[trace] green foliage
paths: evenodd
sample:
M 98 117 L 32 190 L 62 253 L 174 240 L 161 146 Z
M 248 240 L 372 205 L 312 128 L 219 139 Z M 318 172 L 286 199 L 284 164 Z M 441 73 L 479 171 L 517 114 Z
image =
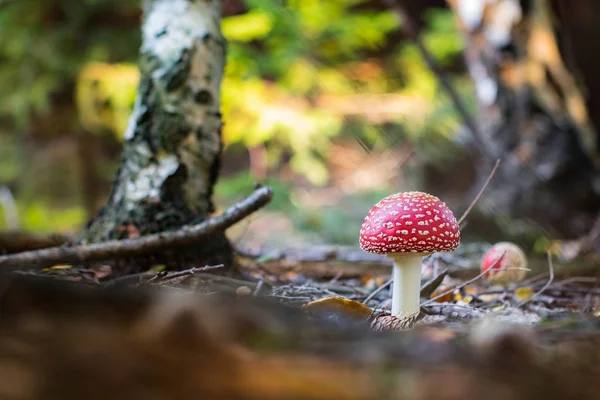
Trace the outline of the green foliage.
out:
M 62 209 L 59 208 L 48 210 L 47 205 L 40 202 L 36 202 L 24 206 L 21 214 L 22 229 L 27 230 L 45 232 L 66 232 L 70 231 L 75 227 L 81 227 L 85 222 L 85 210 L 80 207 L 74 207 Z
M 427 48 L 442 65 L 447 64 L 453 60 L 457 54 L 461 52 L 465 45 L 463 38 L 458 32 L 454 15 L 446 10 L 433 8 L 426 11 L 425 15 L 428 27 L 422 34 L 423 41 Z
M 459 122 L 434 77 L 425 66 L 413 45 L 389 40 L 399 29 L 395 15 L 375 3 L 365 0 L 245 0 L 249 12 L 223 19 L 222 28 L 228 42 L 228 59 L 222 90 L 225 145 L 265 146 L 270 167 L 277 167 L 286 159 L 291 169 L 317 185 L 328 183 L 326 163 L 330 141 L 340 135 L 358 137 L 369 146 L 383 146 L 409 140 L 425 153 L 436 159 L 448 153 L 441 144 L 448 143 Z M 120 66 L 136 62 L 139 46 L 140 0 L 62 0 L 58 1 L 16 2 L 0 10 L 0 60 L 4 61 L 0 74 L 0 119 L 3 130 L 23 131 L 27 121 L 49 111 L 51 103 L 72 104 L 73 116 L 66 126 L 82 125 L 90 131 L 108 129 L 118 136 L 122 135 L 137 84 L 130 73 L 114 74 Z M 318 229 L 323 236 L 338 241 L 347 241 L 344 222 L 352 218 L 340 209 L 315 210 L 312 215 L 299 213 L 290 203 L 287 184 L 269 180 L 277 193 L 270 207 L 284 209 L 307 229 Z M 406 96 L 414 106 L 376 124 L 361 115 L 366 109 L 352 115 L 327 106 L 325 99 L 388 94 Z M 421 36 L 439 62 L 449 64 L 463 45 L 449 10 L 431 9 L 426 12 L 426 26 Z M 18 148 L 20 141 L 0 136 L 0 182 L 22 176 L 23 160 Z M 69 205 L 58 222 L 45 219 L 40 207 L 46 203 L 41 199 L 24 211 L 28 226 L 46 227 L 63 220 L 76 224 L 78 212 Z M 216 188 L 220 205 L 224 197 L 234 199 L 250 191 L 252 184 L 248 173 L 224 182 Z M 101 94 L 89 90 L 97 77 Z M 390 135 L 384 135 L 378 124 L 384 124 Z M 96 106 L 107 103 L 107 110 Z
M 100 133 L 104 131 L 111 132 L 122 140 L 135 101 L 139 77 L 139 70 L 135 64 L 120 64 L 90 63 L 83 66 L 78 78 L 76 86 L 76 99 L 79 118 L 81 125 L 90 132 Z
M 0 9 L 0 58 L 4 67 L 0 70 L 0 110 L 22 126 L 32 114 L 48 112 L 51 95 L 61 94 L 73 83 L 81 65 L 92 60 L 98 61 L 125 60 L 134 61 L 137 56 L 137 49 L 139 45 L 139 28 L 135 26 L 130 29 L 121 29 L 116 23 L 113 27 L 105 16 L 110 14 L 125 15 L 138 9 L 139 0 L 63 0 L 59 1 L 17 1 Z
M 391 188 L 383 188 L 378 190 L 366 192 L 351 196 L 346 196 L 333 206 L 328 206 L 317 209 L 296 208 L 290 215 L 298 228 L 303 231 L 316 233 L 321 241 L 325 243 L 330 243 L 352 245 L 356 245 L 358 240 L 358 234 L 367 211 L 377 202 L 390 194 Z
M 389 195 L 391 188 L 382 188 L 375 191 L 364 192 L 351 196 L 346 196 L 334 206 L 328 206 L 318 209 L 299 206 L 291 199 L 294 189 L 292 185 L 276 178 L 269 178 L 264 183 L 273 189 L 273 199 L 266 208 L 267 211 L 285 213 L 300 231 L 315 234 L 318 239 L 326 243 L 349 244 L 356 244 L 358 233 L 365 215 L 365 210 L 369 209 L 382 198 Z M 233 176 L 221 178 L 215 189 L 215 196 L 218 203 L 224 207 L 234 203 L 244 197 L 253 190 L 254 182 L 248 172 L 242 172 Z
M 57 208 L 47 206 L 49 205 L 42 201 L 37 201 L 28 204 L 18 203 L 19 217 L 21 228 L 25 231 L 52 233 L 56 232 L 67 233 L 73 233 L 80 228 L 86 221 L 85 209 L 79 207 Z M 0 206 L 0 229 L 6 229 L 5 223 L 4 210 Z
M 366 51 L 375 50 L 386 45 L 386 35 L 397 28 L 394 15 L 387 11 L 373 11 L 354 8 L 364 2 L 359 0 L 327 1 L 301 0 L 284 3 L 268 0 L 249 0 L 250 12 L 244 15 L 224 18 L 222 30 L 229 41 L 227 69 L 223 87 L 223 104 L 225 121 L 224 135 L 227 145 L 241 142 L 249 146 L 268 143 L 270 165 L 276 165 L 280 162 L 283 148 L 291 153 L 290 168 L 304 175 L 314 184 L 326 184 L 328 174 L 323 162 L 326 156 L 330 139 L 340 133 L 344 120 L 343 116 L 310 107 L 310 101 L 324 94 L 349 94 L 353 91 L 350 77 L 338 71 L 335 65 L 360 60 Z
M 214 195 L 218 203 L 225 207 L 240 200 L 253 191 L 255 182 L 248 172 L 241 172 L 230 177 L 221 178 L 218 182 L 215 188 Z M 268 206 L 269 210 L 288 211 L 291 209 L 290 192 L 290 186 L 281 180 L 275 179 L 268 179 L 261 183 L 268 186 L 273 190 L 273 197 Z
M 290 167 L 305 176 L 314 184 L 325 184 L 328 177 L 323 162 L 327 155 L 329 141 L 344 130 L 348 122 L 346 115 L 316 108 L 310 104 L 321 96 L 337 96 L 396 92 L 424 97 L 432 103 L 439 94 L 436 79 L 427 70 L 413 46 L 390 43 L 387 36 L 399 28 L 393 11 L 368 8 L 365 0 L 293 0 L 288 2 L 268 0 L 247 0 L 249 12 L 223 19 L 222 29 L 229 42 L 227 68 L 223 88 L 224 137 L 226 145 L 242 143 L 248 146 L 267 144 L 270 164 L 277 165 L 284 153 L 291 153 Z M 139 7 L 138 0 L 66 0 L 61 2 L 43 2 L 33 8 L 26 2 L 18 2 L 0 12 L 0 59 L 7 59 L 7 66 L 0 71 L 0 90 L 6 94 L 0 101 L 0 108 L 22 123 L 30 114 L 47 110 L 51 95 L 59 93 L 77 81 L 78 118 L 88 130 L 111 129 L 121 137 L 129 113 L 136 84 L 135 80 L 115 84 L 114 74 L 106 68 L 106 76 L 97 79 L 106 88 L 100 97 L 90 94 L 89 69 L 97 62 L 136 60 L 139 36 L 137 24 L 124 30 L 106 23 L 106 18 L 130 15 Z M 463 45 L 449 10 L 431 9 L 426 13 L 427 27 L 423 34 L 424 41 L 441 62 L 449 62 Z M 401 123 L 418 126 L 414 119 L 427 119 L 432 125 L 448 127 L 448 123 L 434 124 L 436 113 L 429 112 L 419 115 L 408 115 Z M 368 124 L 362 123 L 362 132 L 367 140 L 371 137 Z M 93 105 L 111 103 L 107 110 L 93 110 Z M 368 63 L 370 54 L 379 52 L 378 61 Z M 370 71 L 359 64 L 369 63 Z
M 17 178 L 22 167 L 23 161 L 24 159 L 18 144 L 18 137 L 0 133 L 0 182 L 10 182 Z
M 404 126 L 409 138 L 422 144 L 421 148 L 435 150 L 435 146 L 426 143 L 443 143 L 458 126 L 454 110 L 443 98 L 436 77 L 431 74 L 413 45 L 403 43 L 396 45 L 388 41 L 388 35 L 399 29 L 393 12 L 366 8 L 364 0 L 339 0 L 335 1 L 303 0 L 288 1 L 285 7 L 282 2 L 267 0 L 248 0 L 249 14 L 223 19 L 223 30 L 229 41 L 228 63 L 223 88 L 223 102 L 225 122 L 224 135 L 226 144 L 242 143 L 249 146 L 266 143 L 271 166 L 281 162 L 282 150 L 291 154 L 290 166 L 293 171 L 303 174 L 314 184 L 325 184 L 329 176 L 324 165 L 330 140 L 357 122 L 332 110 L 315 108 L 309 104 L 325 96 L 340 96 L 395 93 L 413 96 L 426 105 L 420 110 L 399 115 L 395 120 Z M 448 10 L 430 9 L 426 14 L 427 27 L 422 38 L 440 63 L 449 63 L 459 52 L 463 45 L 452 15 Z M 358 122 L 358 136 L 369 143 L 387 140 L 364 119 Z M 369 54 L 381 52 L 376 60 L 371 60 Z
M 257 10 L 253 10 L 241 15 L 233 16 L 223 20 L 222 27 L 223 34 L 230 40 L 234 40 L 240 42 L 248 42 L 255 40 L 263 39 L 271 31 L 273 24 L 272 16 L 265 12 Z

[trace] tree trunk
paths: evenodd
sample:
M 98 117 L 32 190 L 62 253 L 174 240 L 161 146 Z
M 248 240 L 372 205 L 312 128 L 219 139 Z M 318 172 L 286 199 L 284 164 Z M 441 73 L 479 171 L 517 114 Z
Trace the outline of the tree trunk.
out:
M 142 75 L 134 108 L 125 136 L 125 146 L 121 164 L 108 203 L 88 225 L 83 237 L 83 242 L 95 242 L 141 235 L 176 229 L 184 225 L 203 221 L 213 212 L 212 193 L 219 171 L 222 146 L 221 134 L 220 87 L 225 61 L 225 41 L 220 31 L 219 0 L 145 0 L 141 55 L 139 62 Z M 192 248 L 154 255 L 147 261 L 151 264 L 166 263 L 169 268 L 189 265 L 222 263 L 229 265 L 232 259 L 232 248 L 223 233 Z M 148 267 L 136 259 L 137 267 Z
M 583 89 L 588 77 L 574 74 L 579 70 L 565 62 L 567 45 L 573 45 L 562 33 L 558 43 L 557 27 L 565 24 L 557 13 L 557 4 L 562 3 L 571 8 L 578 8 L 571 1 L 527 0 L 447 0 L 455 14 L 466 41 L 465 58 L 468 70 L 474 82 L 479 107 L 478 122 L 483 135 L 502 163 L 479 205 L 479 211 L 497 220 L 512 221 L 533 221 L 536 228 L 541 228 L 556 238 L 570 238 L 585 234 L 592 226 L 600 208 L 600 183 L 598 171 L 600 156 L 596 130 L 588 114 L 588 100 Z M 487 166 L 476 165 L 479 177 L 474 189 L 483 182 L 495 160 L 489 158 Z M 509 223 L 499 224 L 513 233 L 523 233 L 525 224 Z

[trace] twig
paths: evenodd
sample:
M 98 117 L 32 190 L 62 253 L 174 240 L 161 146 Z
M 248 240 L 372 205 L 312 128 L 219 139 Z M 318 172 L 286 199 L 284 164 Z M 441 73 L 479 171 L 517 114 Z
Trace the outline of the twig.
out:
M 448 295 L 455 291 L 465 287 L 473 283 L 488 273 L 488 271 L 495 267 L 496 264 L 503 258 L 507 251 L 504 251 L 494 262 L 490 267 L 473 278 L 444 292 L 424 302 L 421 306 L 424 306 L 433 302 L 436 300 Z M 507 268 L 501 269 L 506 270 Z
M 500 164 L 501 160 L 497 158 L 495 165 L 489 175 L 484 184 L 474 199 L 459 219 L 458 222 L 459 226 L 463 222 L 480 198 L 492 179 L 496 172 Z
M 365 289 L 357 287 L 349 286 L 338 284 L 332 284 L 325 282 L 326 283 L 312 282 L 308 282 L 303 285 L 309 285 L 320 288 L 326 289 L 336 293 L 340 295 L 354 295 L 360 297 L 364 297 L 368 293 Z
M 597 277 L 581 277 L 575 276 L 577 277 L 573 277 L 567 278 L 552 285 L 552 288 L 557 288 L 561 286 L 563 286 L 574 283 L 600 283 Z
M 484 316 L 486 312 L 477 308 L 471 307 L 461 306 L 456 304 L 444 303 L 446 304 L 435 303 L 437 304 L 427 305 L 423 304 L 421 307 L 422 312 L 428 315 L 441 315 L 448 318 L 457 318 L 461 319 L 466 318 L 480 318 Z
M 447 275 L 448 271 L 444 271 L 428 282 L 426 282 L 420 290 L 420 297 L 427 295 L 427 291 L 433 288 L 433 291 L 438 286 L 446 275 Z M 366 304 L 371 300 L 379 293 L 390 285 L 393 281 L 393 279 L 390 279 L 379 287 L 372 291 L 361 303 Z
M 579 252 L 580 255 L 587 252 L 591 251 L 595 241 L 600 235 L 600 216 L 599 216 L 590 230 L 583 238 Z
M 272 196 L 272 190 L 268 187 L 263 187 L 254 191 L 251 195 L 224 211 L 221 215 L 211 218 L 197 225 L 183 227 L 177 231 L 163 232 L 132 239 L 116 240 L 70 247 L 57 247 L 0 257 L 0 268 L 6 269 L 25 268 L 29 269 L 47 266 L 60 263 L 70 264 L 136 256 L 159 250 L 181 246 L 191 245 L 214 233 L 223 231 L 259 209 L 268 203 Z
M 150 277 L 154 276 L 152 272 L 145 271 L 138 273 L 130 274 L 117 277 L 110 280 L 105 283 L 106 286 L 116 285 L 121 286 L 126 286 L 134 284 L 139 284 L 142 278 Z M 15 273 L 21 273 L 21 271 L 15 271 Z
M 180 271 L 171 272 L 165 273 L 160 273 L 155 275 L 151 278 L 141 283 L 162 284 L 178 284 L 182 282 L 190 277 L 199 273 L 222 268 L 224 267 L 223 263 L 218 265 L 200 267 L 196 267 Z
M 264 281 L 261 279 L 257 284 L 255 289 L 253 293 L 253 296 L 256 297 L 260 294 L 260 292 L 262 289 L 264 285 Z
M 226 276 L 218 275 L 207 273 L 202 273 L 202 272 L 195 275 L 205 281 L 224 283 L 223 284 L 237 289 L 240 286 L 247 286 L 251 288 L 251 289 L 255 289 L 258 284 L 254 282 L 240 279 L 231 278 Z
M 343 275 L 343 271 L 338 271 L 338 273 L 328 282 L 331 284 L 333 284 L 337 282 Z
M 386 288 L 394 281 L 391 277 L 390 279 L 383 284 L 379 287 L 374 290 L 363 300 L 363 304 L 366 304 L 379 293 Z
M 538 291 L 531 296 L 530 298 L 523 301 L 517 304 L 516 307 L 519 308 L 533 300 L 536 296 L 538 296 L 546 290 L 552 283 L 554 279 L 554 269 L 553 265 L 552 258 L 550 251 L 547 251 L 546 255 L 548 263 L 549 276 L 548 280 L 544 286 Z
M 548 273 L 544 272 L 533 276 L 524 280 L 520 283 L 520 286 L 525 286 L 527 285 L 532 286 L 538 283 L 537 281 L 539 281 L 545 278 Z
M 412 19 L 397 0 L 383 0 L 396 14 L 403 30 L 415 44 L 421 55 L 428 67 L 437 77 L 450 98 L 454 106 L 471 133 L 477 146 L 483 154 L 490 156 L 494 155 L 491 149 L 487 146 L 475 121 L 469 114 L 466 107 L 443 70 L 439 66 L 427 48 L 419 37 Z
M 429 297 L 439 286 L 443 282 L 444 278 L 448 275 L 448 270 L 444 270 L 436 276 L 422 286 L 420 290 L 420 297 Z

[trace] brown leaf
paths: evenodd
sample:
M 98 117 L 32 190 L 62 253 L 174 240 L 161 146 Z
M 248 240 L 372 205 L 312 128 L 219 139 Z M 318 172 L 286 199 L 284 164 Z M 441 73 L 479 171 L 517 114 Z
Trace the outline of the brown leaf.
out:
M 102 264 L 96 264 L 98 265 L 93 265 L 90 269 L 86 270 L 84 274 L 85 274 L 87 278 L 96 281 L 100 279 L 106 278 L 112 274 L 112 268 L 110 265 Z
M 338 296 L 329 297 L 313 301 L 303 306 L 303 309 L 310 314 L 331 314 L 361 320 L 367 320 L 372 314 L 372 309 L 369 307 L 357 301 L 348 299 Z
M 453 301 L 454 297 L 452 292 L 448 292 L 448 293 L 441 297 L 436 299 L 435 302 L 442 303 L 449 302 Z M 436 298 L 438 296 L 445 292 L 449 291 L 449 288 L 445 286 L 442 286 L 437 289 L 430 295 L 430 299 Z

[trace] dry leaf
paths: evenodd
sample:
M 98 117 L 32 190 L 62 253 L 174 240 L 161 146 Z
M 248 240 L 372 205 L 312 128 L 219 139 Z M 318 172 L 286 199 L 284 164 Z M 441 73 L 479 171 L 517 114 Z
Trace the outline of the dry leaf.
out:
M 496 307 L 492 308 L 492 312 L 498 312 L 503 310 L 506 309 L 507 306 L 505 304 L 501 304 L 503 305 L 500 305 Z
M 489 303 L 498 300 L 502 298 L 502 294 L 490 293 L 492 294 L 482 294 L 478 296 L 479 300 L 484 301 L 482 302 Z
M 423 329 L 423 334 L 427 339 L 438 342 L 446 342 L 451 340 L 456 337 L 456 333 L 453 331 L 447 328 L 432 327 L 428 327 Z
M 453 298 L 455 302 L 459 302 L 459 301 L 463 300 L 463 296 L 460 290 L 458 289 L 453 291 Z
M 471 303 L 473 299 L 473 296 L 468 295 L 470 296 L 465 296 L 461 299 L 457 301 L 457 304 L 462 305 L 467 305 Z
M 84 272 L 84 274 L 88 279 L 96 281 L 100 279 L 106 278 L 112 274 L 112 267 L 109 265 L 103 264 L 99 264 L 93 266 L 89 269 Z
M 467 286 L 463 288 L 464 293 L 467 295 L 476 295 L 478 292 L 479 290 L 480 289 L 474 286 Z
M 448 292 L 448 293 L 441 297 L 436 299 L 435 302 L 441 303 L 450 302 L 453 300 L 453 296 L 452 292 Z M 442 286 L 437 289 L 430 295 L 430 299 L 432 299 L 436 297 L 441 295 L 443 293 L 448 291 L 450 289 L 446 286 Z
M 68 269 L 72 267 L 71 265 L 66 265 L 67 264 L 63 265 L 55 265 L 49 268 L 49 269 L 56 270 L 63 270 Z
M 375 277 L 374 276 L 370 274 L 365 274 L 367 275 L 362 275 L 360 278 L 361 283 L 366 286 L 366 285 L 371 284 L 374 280 Z
M 378 288 L 387 282 L 388 278 L 380 277 L 372 277 L 365 282 L 363 282 L 364 284 L 365 289 L 372 291 Z M 362 279 L 361 277 L 361 281 L 363 281 Z
M 288 271 L 280 275 L 280 280 L 284 282 L 295 282 L 302 278 L 301 277 L 297 272 L 292 271 Z
M 528 300 L 532 297 L 533 293 L 533 288 L 529 287 L 520 287 L 515 290 L 515 292 L 516 300 L 520 302 L 523 301 Z
M 329 314 L 361 320 L 367 320 L 372 314 L 372 309 L 369 307 L 357 301 L 338 296 L 332 296 L 310 302 L 302 307 L 303 309 L 310 314 Z

